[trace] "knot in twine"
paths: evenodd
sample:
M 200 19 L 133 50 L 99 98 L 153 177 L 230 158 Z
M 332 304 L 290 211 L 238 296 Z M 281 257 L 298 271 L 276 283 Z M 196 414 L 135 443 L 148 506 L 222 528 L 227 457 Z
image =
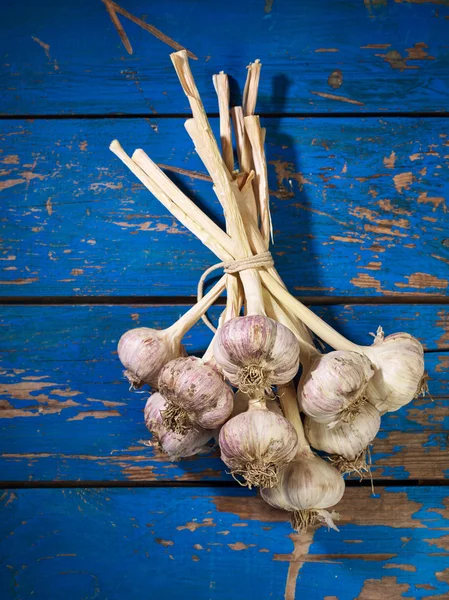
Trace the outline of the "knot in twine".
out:
M 206 279 L 210 273 L 221 268 L 227 274 L 235 274 L 248 269 L 257 269 L 274 266 L 274 262 L 270 251 L 265 251 L 265 252 L 248 257 L 227 262 L 226 261 L 218 263 L 208 268 L 202 275 L 199 280 L 197 290 L 197 301 L 201 300 L 203 296 L 204 284 Z M 217 329 L 205 314 L 202 319 L 209 329 L 215 333 Z

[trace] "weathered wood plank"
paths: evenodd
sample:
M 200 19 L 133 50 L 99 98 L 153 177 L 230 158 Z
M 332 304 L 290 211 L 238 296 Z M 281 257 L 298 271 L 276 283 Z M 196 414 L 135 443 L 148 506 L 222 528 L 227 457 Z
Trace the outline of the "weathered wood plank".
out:
M 165 328 L 185 311 L 187 307 L 77 306 L 3 307 L 2 334 L 2 369 L 0 375 L 0 478 L 9 481 L 44 480 L 162 481 L 185 480 L 231 480 L 215 452 L 173 464 L 146 445 L 149 435 L 144 425 L 142 411 L 148 393 L 129 392 L 116 353 L 116 345 L 120 335 L 129 328 L 143 325 Z M 430 375 L 430 390 L 433 397 L 419 400 L 398 412 L 384 417 L 381 431 L 372 451 L 374 477 L 437 479 L 447 476 L 447 437 L 449 429 L 448 399 L 447 395 L 449 355 L 447 342 L 449 323 L 447 306 L 332 306 L 313 309 L 358 343 L 370 344 L 369 331 L 374 331 L 380 323 L 387 333 L 405 329 L 420 338 L 432 352 L 426 354 L 426 365 Z M 193 353 L 205 349 L 210 339 L 210 332 L 201 323 L 186 339 L 186 348 Z M 217 320 L 219 308 L 211 310 L 212 319 Z
M 266 0 L 228 1 L 224 10 L 222 2 L 201 0 L 192 5 L 184 0 L 148 4 L 142 0 L 120 0 L 118 4 L 187 48 L 199 58 L 194 64 L 195 74 L 207 109 L 216 111 L 216 100 L 211 80 L 212 74 L 224 69 L 243 87 L 246 64 L 259 57 L 264 65 L 258 110 L 262 112 L 423 111 L 447 110 L 449 60 L 446 43 L 449 8 L 445 0 L 425 2 L 410 0 L 391 2 L 372 0 L 349 0 L 342 4 L 331 0 L 294 2 L 287 0 Z M 169 59 L 170 47 L 137 24 L 118 16 L 134 53 L 129 55 L 103 3 L 88 0 L 48 2 L 43 6 L 29 0 L 19 3 L 9 0 L 2 3 L 2 20 L 4 31 L 0 44 L 3 89 L 1 110 L 2 114 L 171 113 L 188 112 L 188 103 L 181 91 Z M 240 92 L 236 88 L 233 100 L 240 103 Z
M 273 251 L 278 268 L 290 288 L 298 295 L 363 296 L 426 294 L 445 294 L 448 288 L 449 228 L 447 217 L 449 143 L 443 119 L 265 119 L 275 240 Z M 196 283 L 204 269 L 216 262 L 216 258 L 178 224 L 107 149 L 112 138 L 117 136 L 128 150 L 141 146 L 158 162 L 194 171 L 203 169 L 183 128 L 183 119 L 163 119 L 158 122 L 139 119 L 102 120 L 2 122 L 0 192 L 3 203 L 1 294 L 6 295 L 192 295 L 196 289 Z M 179 181 L 221 223 L 220 211 L 209 182 L 179 176 Z
M 320 528 L 303 535 L 293 534 L 285 512 L 273 510 L 253 493 L 238 489 L 222 490 L 211 488 L 169 489 L 99 489 L 5 490 L 1 498 L 0 540 L 1 562 L 0 592 L 3 599 L 32 597 L 39 600 L 50 597 L 55 600 L 84 598 L 135 599 L 144 597 L 176 599 L 180 596 L 202 600 L 255 598 L 326 600 L 443 599 L 449 597 L 448 564 L 449 492 L 445 487 L 381 488 L 372 497 L 368 488 L 349 488 L 337 509 L 341 515 L 340 533 Z

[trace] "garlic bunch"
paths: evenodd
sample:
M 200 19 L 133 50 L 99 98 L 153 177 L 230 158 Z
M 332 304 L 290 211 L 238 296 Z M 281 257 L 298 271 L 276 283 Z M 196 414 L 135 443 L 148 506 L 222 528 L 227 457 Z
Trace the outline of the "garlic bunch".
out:
M 179 433 L 185 433 L 196 425 L 206 429 L 213 430 L 226 421 L 232 412 L 233 404 L 233 393 L 231 388 L 223 379 L 220 373 L 211 365 L 196 357 L 188 357 L 173 360 L 166 364 L 160 372 L 158 385 L 160 391 L 167 403 L 167 407 L 162 413 L 164 425 L 170 430 Z
M 277 485 L 269 489 L 262 489 L 261 494 L 263 499 L 273 507 L 282 509 L 292 513 L 291 518 L 292 526 L 299 531 L 305 531 L 309 526 L 321 521 L 325 522 L 329 527 L 336 529 L 333 520 L 337 515 L 332 515 L 327 509 L 336 505 L 343 496 L 345 485 L 341 474 L 328 462 L 314 455 L 304 436 L 304 432 L 296 402 L 296 394 L 293 384 L 279 388 L 279 394 L 283 411 L 296 430 L 298 442 L 295 458 L 279 472 Z
M 422 345 L 417 339 L 406 333 L 397 333 L 384 337 L 383 329 L 379 327 L 373 345 L 369 347 L 363 347 L 364 351 L 376 368 L 375 374 L 367 386 L 366 393 L 370 402 L 375 405 L 381 414 L 394 411 L 409 403 L 420 394 L 426 391 L 427 387 L 426 381 L 427 377 L 424 370 L 424 354 Z
M 213 188 L 226 216 L 226 231 L 219 227 L 190 200 L 141 149 L 129 157 L 115 140 L 110 148 L 152 194 L 217 256 L 226 275 L 227 297 L 226 310 L 214 339 L 203 360 L 183 358 L 182 337 L 220 293 L 212 290 L 168 330 L 161 332 L 142 328 L 125 334 L 119 344 L 119 355 L 133 384 L 139 386 L 146 382 L 162 390 L 147 403 L 146 419 L 167 452 L 178 457 L 200 451 L 204 439 L 214 433 L 205 430 L 220 428 L 219 441 L 222 458 L 235 477 L 242 477 L 246 484 L 262 486 L 262 496 L 270 505 L 290 511 L 294 527 L 301 530 L 320 520 L 335 528 L 329 509 L 337 504 L 344 493 L 344 478 L 332 464 L 314 455 L 306 439 L 298 407 L 306 413 L 307 433 L 314 446 L 333 454 L 332 461 L 343 470 L 366 470 L 366 449 L 379 429 L 380 413 L 397 410 L 426 389 L 422 346 L 414 337 L 400 332 L 385 338 L 380 328 L 372 347 L 360 346 L 345 338 L 288 292 L 276 271 L 269 249 L 271 223 L 266 160 L 264 146 L 265 133 L 254 113 L 260 66 L 249 68 L 242 106 L 232 109 L 239 167 L 235 172 L 229 104 L 229 84 L 224 72 L 213 78 L 219 100 L 221 154 L 188 64 L 186 50 L 170 55 L 193 114 L 184 125 L 213 182 Z M 307 328 L 336 351 L 319 356 Z M 293 384 L 286 385 L 297 373 L 300 354 L 303 370 L 297 397 Z M 283 415 L 275 402 L 268 403 L 274 385 L 278 386 Z M 223 379 L 240 389 L 234 400 L 231 388 Z M 242 307 L 246 316 L 240 317 Z
M 223 462 L 229 467 L 234 478 L 241 476 L 248 487 L 257 486 L 272 488 L 277 483 L 279 470 L 296 456 L 297 436 L 294 429 L 283 416 L 267 409 L 265 399 L 251 399 L 248 410 L 230 419 L 221 429 L 219 436 L 219 443 Z
M 157 389 L 159 372 L 167 362 L 179 357 L 186 356 L 185 350 L 181 343 L 183 337 L 204 314 L 210 306 L 222 292 L 226 283 L 226 277 L 222 277 L 218 283 L 195 305 L 190 309 L 175 323 L 165 330 L 157 330 L 145 327 L 137 328 L 128 331 L 121 336 L 118 346 L 118 356 L 125 369 L 124 375 L 135 389 L 140 389 L 145 383 Z
M 313 361 L 310 368 L 301 379 L 298 389 L 298 400 L 301 410 L 315 421 L 333 426 L 337 423 L 350 420 L 359 412 L 361 407 L 366 400 L 366 388 L 374 373 L 374 368 L 370 361 L 364 354 L 348 351 L 334 351 L 327 354 L 317 356 Z
M 253 394 L 259 394 L 275 385 L 289 382 L 296 374 L 299 367 L 299 345 L 295 336 L 288 328 L 265 316 L 255 314 L 247 316 L 234 318 L 228 321 L 218 330 L 214 344 L 214 356 L 217 363 L 231 384 L 237 386 L 240 390 Z
M 357 472 L 361 477 L 364 471 L 370 472 L 366 459 L 367 448 L 374 439 L 380 429 L 380 415 L 377 409 L 371 404 L 367 402 L 360 406 L 360 412 L 349 422 L 341 422 L 331 429 L 322 423 L 318 423 L 309 417 L 306 417 L 304 424 L 305 435 L 313 448 L 323 451 L 333 456 L 332 460 L 336 467 L 343 473 Z
M 145 424 L 153 436 L 153 443 L 162 451 L 169 455 L 171 460 L 177 460 L 184 457 L 192 456 L 206 450 L 205 446 L 212 437 L 214 433 L 198 427 L 192 428 L 184 434 L 175 433 L 167 429 L 164 424 L 162 414 L 167 409 L 167 404 L 165 399 L 160 393 L 156 392 L 149 397 L 145 406 L 144 413 Z

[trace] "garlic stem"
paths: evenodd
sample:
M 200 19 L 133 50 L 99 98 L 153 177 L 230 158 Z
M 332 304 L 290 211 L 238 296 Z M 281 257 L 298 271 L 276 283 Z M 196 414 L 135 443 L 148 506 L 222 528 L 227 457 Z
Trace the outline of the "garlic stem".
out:
M 172 325 L 164 331 L 174 340 L 180 342 L 183 337 L 208 309 L 224 290 L 226 286 L 227 275 L 224 275 L 213 287 L 207 294 Z
M 305 436 L 304 430 L 297 403 L 295 387 L 293 381 L 288 384 L 278 386 L 278 394 L 284 415 L 294 428 L 298 438 L 298 447 L 297 454 L 312 453 L 310 446 Z
M 283 306 L 300 319 L 319 337 L 337 350 L 348 350 L 363 353 L 362 348 L 347 339 L 336 331 L 319 317 L 295 298 L 277 281 L 268 272 L 260 271 L 260 277 L 263 284 L 275 298 L 279 300 Z
M 210 249 L 224 260 L 233 260 L 234 252 L 232 239 L 210 219 L 186 196 L 171 181 L 142 150 L 137 150 L 134 154 L 136 162 L 125 152 L 116 139 L 110 145 L 110 149 L 157 199 L 165 208 Z M 155 175 L 161 176 L 157 183 L 154 178 Z
M 207 165 L 220 201 L 224 207 L 226 218 L 229 223 L 229 231 L 234 241 L 241 243 L 241 248 L 237 249 L 240 258 L 250 256 L 250 250 L 236 199 L 235 194 L 239 191 L 237 185 L 231 185 L 232 177 L 223 160 L 220 153 L 191 71 L 189 65 L 187 52 L 183 50 L 170 55 L 182 87 L 189 101 L 193 115 L 193 120 L 189 119 L 186 123 L 186 128 L 190 134 L 195 136 L 194 143 L 201 152 L 200 156 L 208 156 Z
M 213 82 L 217 94 L 219 107 L 220 123 L 221 153 L 225 164 L 229 172 L 233 175 L 234 169 L 234 156 L 232 142 L 232 135 L 229 109 L 230 93 L 228 76 L 222 71 L 217 75 L 213 75 Z M 229 275 L 227 285 L 227 299 L 226 320 L 239 315 L 243 301 L 242 293 L 240 287 L 237 274 L 235 275 Z M 229 225 L 226 221 L 227 231 Z
M 241 195 L 237 182 L 230 182 L 226 176 L 227 172 L 220 155 L 216 156 L 208 146 L 209 141 L 194 119 L 188 119 L 185 124 L 187 130 L 194 143 L 196 150 L 206 167 L 214 182 L 214 189 L 224 209 L 226 219 L 232 239 L 236 246 L 236 259 L 252 256 L 252 252 L 248 240 L 239 207 L 244 201 L 236 199 Z M 240 276 L 245 292 L 248 314 L 265 314 L 262 299 L 262 289 L 259 274 L 254 268 L 241 271 Z
M 244 118 L 245 130 L 248 136 L 252 150 L 252 154 L 256 178 L 258 206 L 260 218 L 260 226 L 261 234 L 267 249 L 272 235 L 272 228 L 271 217 L 269 207 L 269 193 L 267 169 L 262 130 L 258 116 L 251 115 Z
M 243 110 L 241 106 L 236 106 L 231 109 L 231 113 L 236 141 L 238 161 L 239 162 L 240 172 L 248 173 L 252 170 L 251 149 L 250 144 L 245 131 Z
M 232 174 L 234 167 L 234 159 L 232 143 L 231 127 L 229 111 L 229 106 L 230 94 L 228 76 L 222 71 L 217 75 L 213 75 L 213 82 L 218 99 L 220 120 L 220 134 L 223 160 L 229 172 Z
M 259 59 L 256 59 L 254 63 L 250 63 L 247 68 L 247 77 L 244 88 L 243 97 L 243 109 L 245 116 L 252 115 L 255 113 L 260 75 L 262 65 Z
M 263 296 L 265 308 L 268 316 L 277 321 L 292 331 L 297 339 L 300 346 L 301 356 L 301 363 L 303 354 L 313 356 L 320 354 L 313 344 L 307 341 L 303 336 L 304 326 L 299 320 L 285 312 L 275 298 L 270 294 L 266 288 L 263 288 Z

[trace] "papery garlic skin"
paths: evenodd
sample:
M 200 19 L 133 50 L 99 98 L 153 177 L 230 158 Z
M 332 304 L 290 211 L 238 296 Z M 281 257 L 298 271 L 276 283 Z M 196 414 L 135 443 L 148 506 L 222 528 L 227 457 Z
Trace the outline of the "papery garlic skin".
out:
M 134 388 L 139 389 L 146 383 L 153 388 L 157 388 L 159 374 L 163 366 L 172 359 L 186 355 L 184 347 L 180 344 L 172 342 L 163 331 L 142 327 L 129 330 L 122 335 L 118 344 L 118 357 L 126 370 L 124 374 Z
M 332 520 L 332 515 L 326 510 L 338 504 L 344 493 L 345 485 L 342 475 L 329 463 L 310 452 L 297 453 L 296 458 L 282 469 L 279 473 L 277 485 L 270 489 L 261 489 L 261 496 L 270 506 L 292 512 L 292 525 L 296 530 L 305 531 L 307 527 L 319 521 L 324 521 L 329 527 L 338 531 Z
M 296 375 L 299 367 L 299 345 L 293 333 L 286 327 L 274 320 L 262 315 L 250 315 L 243 317 L 237 317 L 229 320 L 219 329 L 216 335 L 213 349 L 215 360 L 231 384 L 245 392 L 254 393 L 269 389 L 272 385 L 287 383 Z
M 363 348 L 365 353 L 376 367 L 376 371 L 366 390 L 368 399 L 378 410 L 382 414 L 395 411 L 407 404 L 425 390 L 424 352 L 420 342 L 409 334 L 400 332 L 384 337 L 383 329 L 379 327 L 373 346 Z
M 271 487 L 277 483 L 278 471 L 295 457 L 297 445 L 297 435 L 291 424 L 281 415 L 267 409 L 264 400 L 257 402 L 252 401 L 248 410 L 232 418 L 221 428 L 219 439 L 222 460 L 230 469 L 235 478 L 242 477 L 248 487 L 256 486 Z
M 198 427 L 191 429 L 185 434 L 177 434 L 167 430 L 163 423 L 163 418 L 161 413 L 168 407 L 165 399 L 160 393 L 156 392 L 149 397 L 144 409 L 144 414 L 145 424 L 148 430 L 152 433 L 155 444 L 159 449 L 167 454 L 174 461 L 185 457 L 189 457 L 207 450 L 206 445 L 213 436 L 213 432 Z
M 309 371 L 301 382 L 298 388 L 298 402 L 302 411 L 316 421 L 332 426 L 357 414 L 359 407 L 365 401 L 365 391 L 369 381 L 374 376 L 374 368 L 369 359 L 364 354 L 350 351 L 332 351 L 327 354 L 321 355 L 315 358 Z
M 229 418 L 233 407 L 233 391 L 216 369 L 199 358 L 192 357 L 174 359 L 166 364 L 161 371 L 158 383 L 160 391 L 167 401 L 168 407 L 163 413 L 164 423 L 168 428 L 175 431 L 184 432 L 194 425 L 210 430 L 216 429 Z
M 304 426 L 305 435 L 312 447 L 332 455 L 337 455 L 343 457 L 348 460 L 355 460 L 369 445 L 373 441 L 379 430 L 381 421 L 379 411 L 371 404 L 367 402 L 360 407 L 360 411 L 351 422 L 341 422 L 331 429 L 324 424 L 318 423 L 309 417 L 305 417 Z

